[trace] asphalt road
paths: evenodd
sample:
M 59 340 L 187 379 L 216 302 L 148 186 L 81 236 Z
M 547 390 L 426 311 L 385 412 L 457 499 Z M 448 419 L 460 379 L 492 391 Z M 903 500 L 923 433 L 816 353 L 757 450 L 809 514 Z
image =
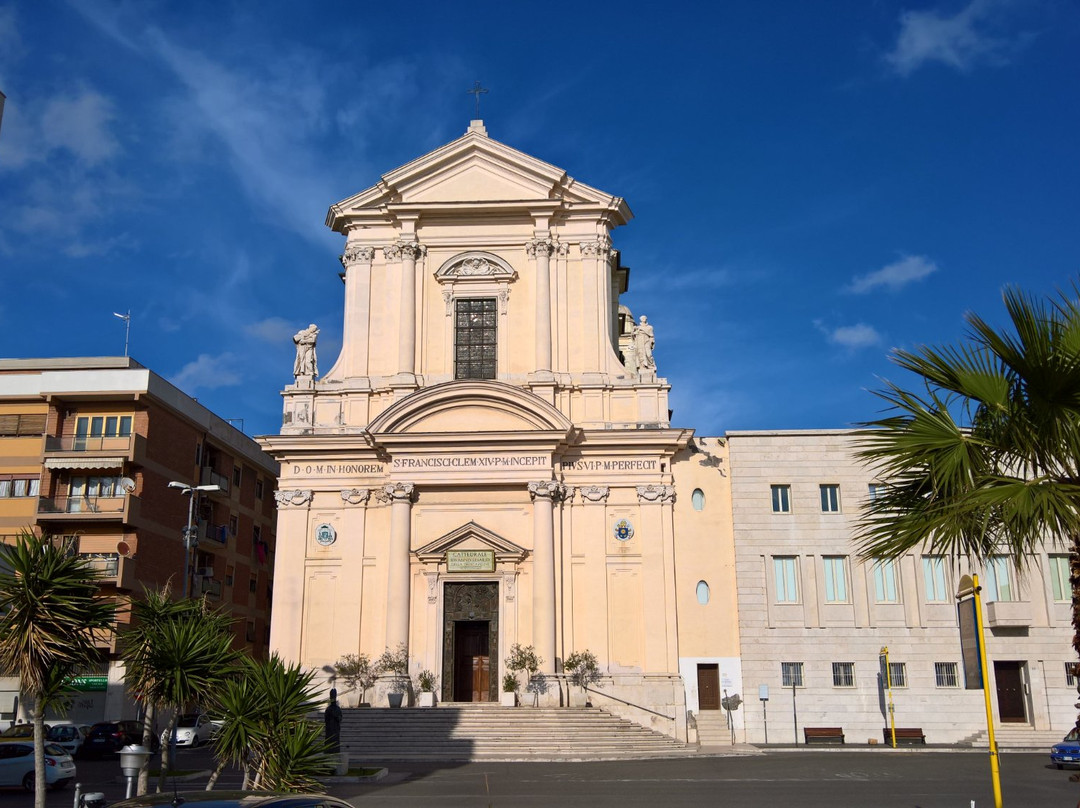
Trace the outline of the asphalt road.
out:
M 769 752 L 760 756 L 614 762 L 546 763 L 399 764 L 390 766 L 390 777 L 373 784 L 334 784 L 329 792 L 361 808 L 422 805 L 440 808 L 510 808 L 514 806 L 587 806 L 591 808 L 629 808 L 633 806 L 775 806 L 899 808 L 964 808 L 993 806 L 986 752 Z M 1070 772 L 1050 768 L 1046 754 L 1004 754 L 1002 758 L 1003 794 L 1006 808 L 1074 808 L 1080 799 L 1080 783 L 1069 783 Z M 123 798 L 124 790 L 117 760 L 79 762 L 79 779 L 85 791 L 103 791 L 110 803 Z M 211 768 L 209 750 L 180 750 L 178 764 L 185 769 Z M 0 808 L 24 808 L 32 803 L 25 791 L 0 792 Z M 48 794 L 48 808 L 71 808 L 73 789 Z M 239 773 L 225 775 L 220 787 L 239 787 Z M 206 779 L 177 784 L 180 789 L 201 788 Z

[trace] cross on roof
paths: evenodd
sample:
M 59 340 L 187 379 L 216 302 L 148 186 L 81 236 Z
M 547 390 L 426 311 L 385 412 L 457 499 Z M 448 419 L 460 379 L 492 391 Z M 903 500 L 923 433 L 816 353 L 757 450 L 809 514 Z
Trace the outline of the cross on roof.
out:
M 475 98 L 476 110 L 475 120 L 480 120 L 480 95 L 488 93 L 489 91 L 481 87 L 481 82 L 476 81 L 473 88 L 467 91 L 467 94 L 474 94 Z

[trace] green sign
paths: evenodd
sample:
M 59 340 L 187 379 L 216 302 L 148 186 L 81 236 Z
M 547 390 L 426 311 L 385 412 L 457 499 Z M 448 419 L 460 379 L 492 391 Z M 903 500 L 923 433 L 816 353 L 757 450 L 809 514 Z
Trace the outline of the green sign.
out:
M 108 677 L 103 675 L 89 675 L 87 676 L 76 676 L 71 678 L 68 683 L 69 688 L 79 691 L 107 691 Z
M 446 556 L 447 572 L 495 572 L 495 554 L 493 550 L 448 550 Z

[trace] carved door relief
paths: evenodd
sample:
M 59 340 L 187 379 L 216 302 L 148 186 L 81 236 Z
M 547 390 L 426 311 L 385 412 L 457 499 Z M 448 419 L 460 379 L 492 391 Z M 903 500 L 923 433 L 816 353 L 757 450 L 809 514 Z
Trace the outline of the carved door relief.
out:
M 442 696 L 443 702 L 464 701 L 498 701 L 497 676 L 499 655 L 498 641 L 499 631 L 499 584 L 495 582 L 446 583 L 444 587 L 443 661 Z

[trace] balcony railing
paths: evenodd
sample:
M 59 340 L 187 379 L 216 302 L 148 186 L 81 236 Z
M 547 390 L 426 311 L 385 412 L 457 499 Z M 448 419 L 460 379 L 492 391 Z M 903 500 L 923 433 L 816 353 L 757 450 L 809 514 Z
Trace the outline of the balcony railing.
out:
M 200 471 L 200 485 L 217 485 L 221 490 L 215 493 L 228 494 L 230 487 L 230 477 L 218 473 L 211 467 L 202 467 Z
M 104 577 L 113 578 L 118 576 L 120 564 L 120 558 L 119 554 L 99 553 L 91 553 L 89 554 L 80 554 L 79 558 L 86 563 L 87 566 L 100 574 Z
M 134 435 L 105 437 L 103 436 L 52 436 L 46 437 L 45 453 L 70 452 L 115 452 L 127 455 L 134 439 Z
M 111 497 L 61 496 L 39 498 L 37 513 L 42 516 L 76 516 L 80 518 L 113 518 L 122 517 L 126 514 L 129 502 L 135 499 L 131 494 Z

